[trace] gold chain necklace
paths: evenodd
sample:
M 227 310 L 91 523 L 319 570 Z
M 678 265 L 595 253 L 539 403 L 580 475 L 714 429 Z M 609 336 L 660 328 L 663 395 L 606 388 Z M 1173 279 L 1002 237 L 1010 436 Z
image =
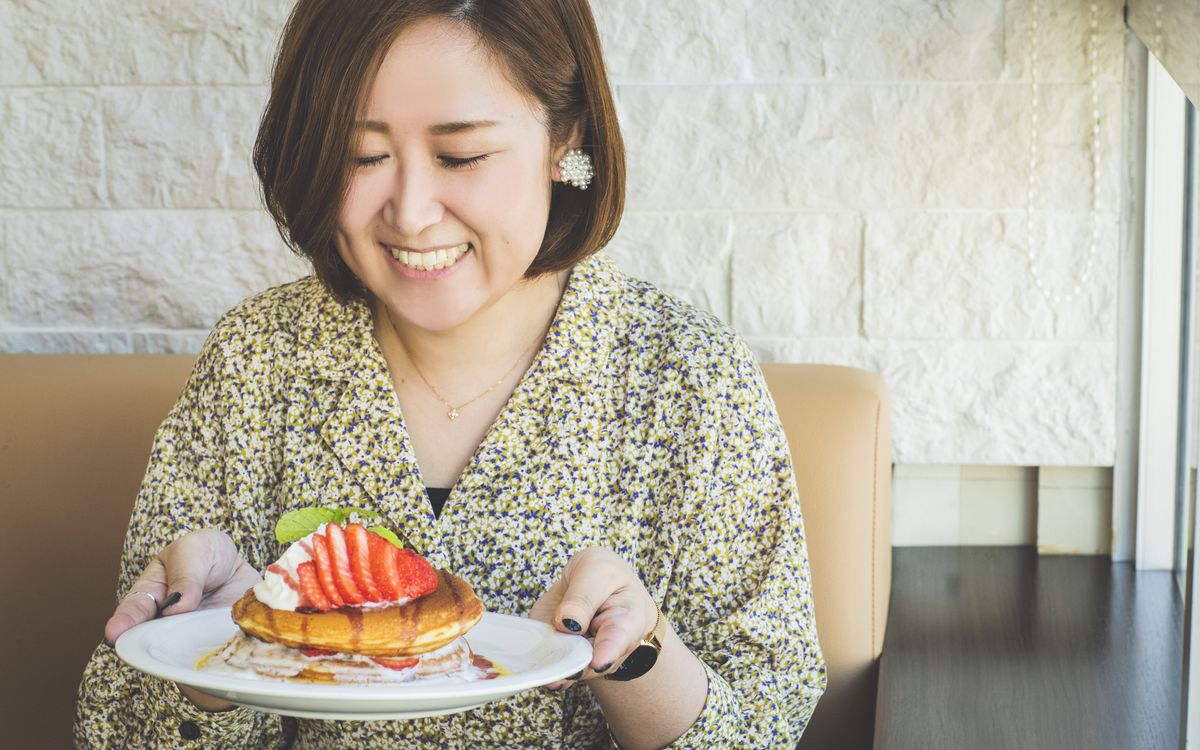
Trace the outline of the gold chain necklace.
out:
M 485 390 L 474 397 L 456 406 L 452 404 L 444 397 L 436 389 L 423 374 L 413 358 L 409 354 L 408 358 L 414 369 L 424 384 L 448 409 L 447 416 L 451 422 L 460 416 L 459 410 L 482 398 L 500 386 L 512 373 L 525 357 L 540 341 L 535 341 L 533 345 L 522 352 L 518 358 L 508 370 L 494 383 Z

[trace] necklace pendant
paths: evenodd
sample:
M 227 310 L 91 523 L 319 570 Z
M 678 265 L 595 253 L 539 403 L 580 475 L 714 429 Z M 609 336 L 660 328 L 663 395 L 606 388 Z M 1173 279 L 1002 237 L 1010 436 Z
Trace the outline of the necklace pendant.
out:
M 452 407 L 447 413 L 448 419 L 452 421 L 458 418 L 459 414 L 458 410 Z

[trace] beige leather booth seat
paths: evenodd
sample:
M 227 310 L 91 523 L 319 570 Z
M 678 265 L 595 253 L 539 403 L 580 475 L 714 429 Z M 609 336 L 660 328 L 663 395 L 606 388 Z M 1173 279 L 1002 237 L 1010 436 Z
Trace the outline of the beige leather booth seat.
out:
M 153 432 L 179 393 L 193 362 L 191 357 L 146 355 L 0 355 L 0 497 L 3 503 L 3 670 L 4 745 L 25 748 L 69 748 L 75 695 L 81 672 L 112 608 L 120 546 L 130 509 L 146 464 Z M 771 365 L 764 368 L 790 440 L 803 502 L 814 581 L 819 630 L 829 667 L 829 688 L 800 747 L 848 750 L 871 747 L 877 659 L 881 651 L 890 585 L 889 456 L 887 400 L 881 380 L 873 374 L 836 367 Z

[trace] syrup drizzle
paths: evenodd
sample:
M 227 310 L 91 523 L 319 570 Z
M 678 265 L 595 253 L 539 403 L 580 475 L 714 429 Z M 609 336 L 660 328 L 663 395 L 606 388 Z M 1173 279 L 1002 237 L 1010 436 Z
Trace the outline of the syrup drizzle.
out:
M 268 566 L 267 570 L 274 573 L 280 577 L 291 589 L 297 593 L 301 593 L 299 585 L 291 576 L 288 570 L 277 562 Z

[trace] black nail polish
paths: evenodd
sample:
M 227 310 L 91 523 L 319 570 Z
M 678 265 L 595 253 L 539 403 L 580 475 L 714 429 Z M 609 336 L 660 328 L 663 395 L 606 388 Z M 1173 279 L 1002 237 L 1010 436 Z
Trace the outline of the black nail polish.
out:
M 167 608 L 177 603 L 181 600 L 182 596 L 181 592 L 176 592 L 170 593 L 164 601 L 161 607 L 159 607 L 158 612 L 161 613 Z
M 575 620 L 568 618 L 563 618 L 562 621 L 563 625 L 569 630 L 574 633 L 578 633 L 582 630 L 582 626 Z
M 594 670 L 599 673 L 604 673 L 611 669 L 614 663 L 610 662 Z
M 583 673 L 582 669 L 566 678 L 568 680 L 573 680 L 571 681 L 577 680 L 581 678 Z

